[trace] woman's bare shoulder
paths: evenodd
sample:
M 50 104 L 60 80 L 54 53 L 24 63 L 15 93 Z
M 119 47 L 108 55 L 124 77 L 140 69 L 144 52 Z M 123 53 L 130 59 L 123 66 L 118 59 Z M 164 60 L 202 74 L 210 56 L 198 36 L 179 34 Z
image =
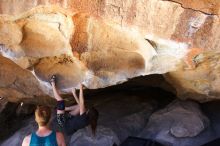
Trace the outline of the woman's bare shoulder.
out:
M 26 136 L 23 141 L 22 146 L 29 146 L 31 139 L 31 134 L 27 136 Z

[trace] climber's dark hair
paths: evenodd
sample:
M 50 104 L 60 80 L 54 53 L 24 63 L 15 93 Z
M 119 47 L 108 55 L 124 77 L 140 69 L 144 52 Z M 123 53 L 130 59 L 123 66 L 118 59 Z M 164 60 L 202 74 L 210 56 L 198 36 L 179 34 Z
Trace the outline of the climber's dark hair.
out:
M 99 114 L 97 110 L 93 107 L 89 109 L 88 114 L 89 124 L 91 128 L 93 135 L 97 134 L 96 133 L 97 124 L 99 116 Z

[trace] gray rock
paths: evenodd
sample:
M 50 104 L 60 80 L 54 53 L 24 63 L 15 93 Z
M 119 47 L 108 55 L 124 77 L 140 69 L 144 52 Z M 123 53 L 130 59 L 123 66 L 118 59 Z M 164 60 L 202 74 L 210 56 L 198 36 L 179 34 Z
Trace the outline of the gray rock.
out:
M 110 122 L 107 124 L 106 125 L 114 131 L 118 136 L 121 142 L 125 140 L 128 136 L 137 136 L 142 130 L 146 125 L 148 119 L 152 111 L 146 109 L 141 112 L 132 114 L 117 120 Z
M 34 118 L 32 118 L 27 121 L 27 125 L 24 127 L 20 129 L 16 132 L 10 137 L 2 143 L 0 143 L 1 146 L 21 146 L 21 145 L 23 141 L 24 137 L 30 134 L 36 130 L 37 130 L 37 125 L 35 121 L 34 122 Z
M 190 101 L 184 101 L 176 100 L 167 106 L 166 108 L 152 114 L 147 125 L 144 129 L 139 135 L 140 137 L 147 138 L 152 138 L 157 140 L 167 145 L 174 145 L 172 146 L 181 145 L 185 146 L 187 145 L 185 142 L 189 140 L 189 138 L 194 137 L 200 134 L 209 124 L 209 119 L 204 115 L 203 114 L 198 104 L 194 102 Z
M 75 133 L 72 136 L 70 142 L 70 146 L 113 146 L 113 144 L 115 144 L 119 145 L 119 140 L 116 134 L 109 128 L 104 127 L 102 126 L 98 126 L 96 130 L 96 132 L 95 136 L 93 135 L 91 130 L 90 127 L 87 127 L 79 130 Z
M 22 102 L 21 102 L 19 106 L 18 106 L 16 110 L 16 114 L 19 116 L 24 115 L 29 115 L 33 114 L 36 108 L 36 105 L 30 104 L 26 104 Z
M 16 113 L 17 108 L 19 104 L 15 103 L 8 102 L 3 99 L 0 105 L 1 106 L 2 106 L 0 110 L 1 110 L 0 115 L 0 142 L 2 141 L 9 136 L 19 129 L 21 127 L 22 123 L 21 121 L 22 117 L 17 116 Z
M 111 129 L 116 133 L 118 137 L 121 142 L 125 140 L 128 136 L 137 136 L 142 130 L 146 125 L 148 119 L 157 106 L 157 102 L 156 102 L 151 99 L 146 99 L 148 98 L 142 99 L 145 97 L 140 97 L 132 95 L 127 95 L 123 93 L 118 93 L 111 97 L 111 98 L 100 105 L 96 106 L 100 114 L 99 125 L 102 125 Z

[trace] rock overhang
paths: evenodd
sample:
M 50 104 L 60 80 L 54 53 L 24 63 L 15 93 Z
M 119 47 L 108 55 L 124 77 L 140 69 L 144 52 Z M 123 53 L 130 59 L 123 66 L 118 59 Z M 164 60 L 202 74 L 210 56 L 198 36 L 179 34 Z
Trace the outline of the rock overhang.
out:
M 100 13 L 101 17 L 93 16 L 95 15 L 87 11 L 83 14 L 80 10 L 66 13 L 66 10 L 58 7 L 50 6 L 46 8 L 43 6 L 38 7 L 18 16 L 3 17 L 10 23 L 10 27 L 17 25 L 22 28 L 22 31 L 11 31 L 19 34 L 18 35 L 8 34 L 16 38 L 7 43 L 7 37 L 5 37 L 6 52 L 3 48 L 3 54 L 9 52 L 7 57 L 14 61 L 23 68 L 31 70 L 40 82 L 40 86 L 45 94 L 51 95 L 49 84 L 41 81 L 48 81 L 52 74 L 58 74 L 61 78 L 60 88 L 67 90 L 81 82 L 90 88 L 97 88 L 104 87 L 120 83 L 136 76 L 152 74 L 154 73 L 163 74 L 167 72 L 175 71 L 180 72 L 188 67 L 193 70 L 199 66 L 194 64 L 194 57 L 209 50 L 214 50 L 213 54 L 219 50 L 218 42 L 219 30 L 218 28 L 219 20 L 216 14 L 212 15 L 205 12 L 191 9 L 185 9 L 178 4 L 167 1 L 165 2 L 156 0 L 145 4 L 150 5 L 155 8 L 155 12 L 151 12 L 145 17 L 141 12 L 147 10 L 141 8 L 135 11 L 136 17 L 134 22 L 127 19 L 120 19 L 121 23 L 114 23 L 116 19 L 110 12 Z M 201 96 L 197 99 L 193 93 L 198 93 L 197 87 L 190 87 L 195 85 L 193 81 L 186 85 L 182 90 L 176 90 L 180 93 L 186 91 L 188 94 L 178 94 L 179 97 L 186 98 L 192 98 L 201 101 L 209 99 L 217 98 L 218 92 L 216 89 L 215 96 L 209 97 L 208 91 L 200 92 Z M 165 75 L 168 80 L 179 89 L 178 83 L 182 81 L 181 75 L 175 75 L 175 81 L 170 79 L 169 76 Z M 154 16 L 156 12 L 162 15 L 161 21 L 153 20 L 154 17 L 152 17 L 152 24 L 149 23 L 148 16 Z M 162 21 L 163 17 L 168 14 L 163 13 L 166 7 L 169 7 L 170 16 Z M 194 77 L 187 73 L 184 80 L 188 81 Z M 26 23 L 26 19 L 36 19 L 30 22 L 27 26 L 23 27 Z M 128 17 L 126 11 L 120 11 L 120 15 Z M 119 7 L 119 9 L 129 9 L 130 6 L 128 2 L 126 7 Z M 156 44 L 156 48 L 152 46 L 145 38 Z M 145 20 L 150 25 L 139 25 Z M 27 34 L 26 37 L 18 38 L 23 33 Z M 52 59 L 57 57 L 59 61 L 47 61 Z M 15 46 L 13 51 L 7 49 L 11 48 L 12 44 Z M 48 48 L 56 49 L 53 53 Z M 158 7 L 157 3 L 161 3 L 160 10 Z M 179 70 L 179 66 L 185 66 L 187 65 Z M 16 21 L 22 17 L 22 21 Z M 42 43 L 38 43 L 40 37 Z M 212 65 L 208 69 L 213 70 Z M 77 67 L 77 73 L 73 68 Z M 206 80 L 212 84 L 212 80 Z M 184 90 L 189 87 L 192 90 Z M 34 26 L 35 22 L 40 25 Z M 192 49 L 197 47 L 196 52 Z M 106 5 L 105 8 L 110 7 L 110 5 Z M 109 21 L 109 17 L 114 19 Z M 43 68 L 39 66 L 45 64 Z M 46 66 L 47 62 L 51 65 Z M 44 29 L 48 27 L 49 31 Z M 172 76 L 173 72 L 168 74 Z M 204 35 L 209 34 L 209 37 Z M 210 92 L 213 89 L 209 88 Z M 49 33 L 50 31 L 55 33 Z M 142 18 L 143 20 L 137 19 Z

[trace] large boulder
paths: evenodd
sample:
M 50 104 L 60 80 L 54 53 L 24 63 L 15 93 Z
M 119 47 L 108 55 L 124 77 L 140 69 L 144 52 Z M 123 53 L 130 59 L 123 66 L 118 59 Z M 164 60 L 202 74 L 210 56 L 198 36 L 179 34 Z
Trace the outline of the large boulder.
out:
M 144 129 L 139 135 L 140 137 L 145 138 L 151 138 L 161 142 L 162 143 L 174 146 L 177 145 L 186 146 L 191 146 L 195 144 L 196 140 L 194 141 L 193 142 L 193 138 L 197 136 L 209 126 L 209 119 L 204 115 L 200 109 L 199 105 L 197 103 L 190 101 L 180 101 L 176 100 L 167 106 L 166 108 L 156 112 L 152 114 L 149 120 L 149 121 Z M 201 143 L 197 143 L 196 145 L 202 144 L 202 140 Z
M 190 69 L 186 68 L 186 66 L 182 65 L 175 71 L 170 72 L 164 76 L 175 88 L 176 86 L 177 96 L 183 99 L 188 99 L 192 98 L 197 101 L 204 102 L 217 98 L 220 92 L 220 86 L 219 88 L 220 80 L 219 74 L 220 68 L 219 64 L 220 58 L 220 54 L 218 53 L 213 52 L 209 52 L 207 53 L 203 53 L 195 57 L 194 60 L 196 66 L 195 69 Z
M 1 56 L 0 57 L 0 81 L 1 79 L 0 86 L 0 97 L 3 98 L 7 98 L 7 100 L 15 102 L 21 102 L 25 100 L 26 101 L 31 100 L 36 103 L 43 103 L 45 104 L 47 100 L 49 96 L 45 96 L 45 92 L 44 94 L 37 79 L 28 71 L 21 68 L 10 60 Z

